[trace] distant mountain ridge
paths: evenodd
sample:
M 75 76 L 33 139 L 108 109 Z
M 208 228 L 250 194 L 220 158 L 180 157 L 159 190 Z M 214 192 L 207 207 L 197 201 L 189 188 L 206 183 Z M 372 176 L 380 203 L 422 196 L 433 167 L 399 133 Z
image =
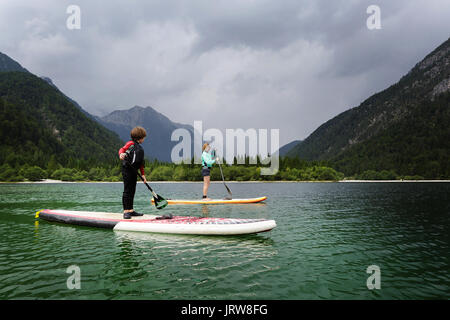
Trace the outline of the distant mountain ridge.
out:
M 183 128 L 189 131 L 192 135 L 191 146 L 191 154 L 193 154 L 193 127 L 189 125 L 174 122 L 164 115 L 151 107 L 144 107 L 136 106 L 128 110 L 116 110 L 103 117 L 94 116 L 81 107 L 77 102 L 63 93 L 53 82 L 50 78 L 43 76 L 39 77 L 35 76 L 17 62 L 5 54 L 0 52 L 0 72 L 6 73 L 15 72 L 21 72 L 28 75 L 19 76 L 17 75 L 2 76 L 4 88 L 8 87 L 8 81 L 30 81 L 34 83 L 34 86 L 44 88 L 46 92 L 49 90 L 56 94 L 60 95 L 66 100 L 64 104 L 68 103 L 102 128 L 105 133 L 105 138 L 110 140 L 119 147 L 113 152 L 109 150 L 110 155 L 116 156 L 116 152 L 123 142 L 130 139 L 129 133 L 134 126 L 142 126 L 147 129 L 149 135 L 144 143 L 144 148 L 146 152 L 146 157 L 151 160 L 155 159 L 166 162 L 171 162 L 171 150 L 179 141 L 171 141 L 171 133 L 178 128 Z M 21 89 L 16 86 L 14 94 L 21 95 L 27 93 L 16 91 Z M 65 120 L 72 125 L 77 125 L 73 121 Z M 42 99 L 37 92 L 36 100 Z M 29 92 L 30 88 L 23 87 L 24 90 Z M 53 139 L 50 135 L 44 140 Z M 109 141 L 103 144 L 109 144 Z M 55 129 L 60 132 L 58 128 Z
M 45 169 L 50 162 L 59 163 L 65 166 L 74 166 L 82 162 L 86 165 L 98 165 L 104 163 L 114 163 L 117 159 L 117 151 L 123 143 L 117 135 L 99 124 L 84 113 L 76 103 L 65 95 L 47 78 L 43 79 L 30 73 L 18 63 L 4 54 L 0 53 L 0 132 L 2 139 L 2 143 L 0 147 L 0 164 L 6 163 L 14 167 L 21 164 L 37 165 Z
M 193 134 L 194 130 L 191 125 L 177 123 L 172 121 L 167 117 L 153 108 L 148 106 L 144 108 L 140 106 L 135 106 L 127 110 L 116 110 L 103 117 L 97 117 L 98 121 L 107 128 L 117 133 L 123 140 L 128 141 L 130 138 L 130 132 L 133 127 L 137 126 L 141 126 L 145 128 L 148 135 L 143 144 L 146 156 L 150 160 L 155 159 L 166 162 L 172 162 L 171 153 L 174 146 L 180 142 L 171 140 L 171 136 L 173 131 L 179 128 L 187 129 L 191 134 L 191 155 L 193 150 Z
M 428 177 L 449 176 L 450 136 L 449 96 L 450 88 L 450 39 L 448 39 L 420 62 L 394 85 L 370 97 L 358 106 L 342 113 L 323 124 L 301 143 L 286 154 L 291 157 L 298 157 L 309 160 L 328 160 L 334 162 L 337 168 L 347 174 L 359 173 L 365 170 L 395 170 L 405 174 L 422 174 L 427 175 L 429 171 L 435 172 Z

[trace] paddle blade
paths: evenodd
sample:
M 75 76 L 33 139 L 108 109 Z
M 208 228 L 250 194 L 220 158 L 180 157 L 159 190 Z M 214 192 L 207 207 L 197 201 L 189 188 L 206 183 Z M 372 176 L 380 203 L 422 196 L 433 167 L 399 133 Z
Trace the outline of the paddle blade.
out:
M 153 197 L 154 203 L 156 208 L 158 209 L 162 209 L 168 205 L 168 203 L 165 199 L 158 195 L 156 196 L 158 197 Z
M 231 200 L 232 198 L 232 193 L 230 189 L 229 190 L 228 186 L 225 185 L 226 188 L 229 195 L 229 197 L 226 197 L 227 200 Z

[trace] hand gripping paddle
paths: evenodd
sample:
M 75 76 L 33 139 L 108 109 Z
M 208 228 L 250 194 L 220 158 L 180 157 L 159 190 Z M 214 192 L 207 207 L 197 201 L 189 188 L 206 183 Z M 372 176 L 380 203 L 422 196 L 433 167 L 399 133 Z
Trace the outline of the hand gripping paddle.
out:
M 140 173 L 139 173 L 137 169 L 136 172 L 137 174 L 144 183 L 148 189 L 149 189 L 153 196 L 155 207 L 158 209 L 162 209 L 168 205 L 168 203 L 166 199 L 165 199 L 161 196 L 155 193 L 148 183 L 144 181 L 144 180 Z M 127 155 L 126 160 L 127 164 L 131 167 L 132 167 L 133 169 Z

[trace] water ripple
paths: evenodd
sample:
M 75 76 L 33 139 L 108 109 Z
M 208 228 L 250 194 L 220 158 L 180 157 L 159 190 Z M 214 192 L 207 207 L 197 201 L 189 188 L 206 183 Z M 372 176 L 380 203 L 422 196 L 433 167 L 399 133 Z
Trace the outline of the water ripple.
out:
M 46 208 L 121 212 L 121 184 L 70 184 L 52 185 L 14 184 L 0 185 L 0 234 L 4 243 L 0 248 L 0 299 L 274 299 L 413 299 L 448 298 L 450 282 L 448 273 L 449 267 L 450 184 L 380 184 L 296 183 L 238 184 L 229 183 L 233 193 L 245 197 L 269 194 L 267 204 L 251 206 L 171 206 L 163 210 L 178 215 L 244 218 L 274 218 L 278 226 L 271 232 L 258 235 L 227 237 L 164 235 L 114 231 L 38 221 L 34 220 L 34 211 Z M 202 184 L 154 184 L 159 193 L 171 197 L 188 198 L 197 197 Z M 367 277 L 366 268 L 374 264 L 381 268 L 382 290 L 369 291 L 366 286 Z M 147 190 L 140 183 L 135 202 L 138 210 L 155 215 L 155 209 L 150 204 Z M 69 290 L 65 284 L 69 276 L 66 271 L 72 264 L 81 268 L 81 290 Z M 211 184 L 211 197 L 223 197 L 223 185 Z

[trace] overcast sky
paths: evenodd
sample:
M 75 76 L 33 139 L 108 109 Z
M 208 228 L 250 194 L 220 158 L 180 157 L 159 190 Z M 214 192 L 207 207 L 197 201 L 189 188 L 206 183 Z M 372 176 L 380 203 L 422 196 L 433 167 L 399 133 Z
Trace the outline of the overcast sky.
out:
M 136 105 L 151 106 L 174 121 L 193 125 L 193 120 L 203 120 L 203 128 L 251 128 L 280 129 L 280 143 L 284 144 L 295 139 L 304 139 L 321 124 L 345 110 L 358 105 L 371 95 L 396 82 L 427 54 L 450 37 L 450 1 L 426 0 L 391 0 L 385 1 L 323 0 L 297 1 L 283 0 L 261 1 L 253 0 L 127 1 L 0 0 L 0 50 L 37 75 L 50 77 L 59 88 L 93 115 L 104 115 L 114 110 L 131 108 Z M 71 30 L 66 27 L 67 8 L 72 3 L 81 8 L 81 30 Z M 381 8 L 381 30 L 369 30 L 365 22 L 369 16 L 365 9 L 373 3 Z

